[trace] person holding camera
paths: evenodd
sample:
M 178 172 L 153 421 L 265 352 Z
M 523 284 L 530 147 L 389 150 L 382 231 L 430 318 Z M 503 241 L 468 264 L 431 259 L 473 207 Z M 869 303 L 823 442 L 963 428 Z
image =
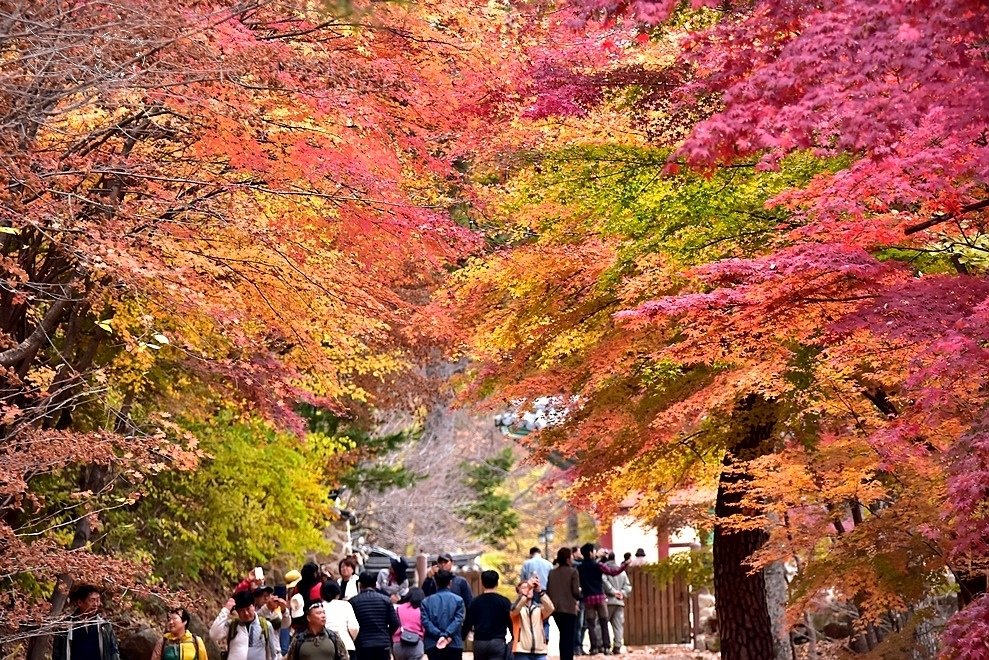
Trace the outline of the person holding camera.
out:
M 227 645 L 226 660 L 278 660 L 281 656 L 278 636 L 274 631 L 270 621 L 257 615 L 253 593 L 248 591 L 239 591 L 229 599 L 216 618 L 210 628 L 210 638 L 219 645 L 225 640 Z
M 547 594 L 542 591 L 538 575 L 534 575 L 528 580 L 522 581 L 517 588 L 518 597 L 511 608 L 513 646 L 513 652 L 515 660 L 547 660 L 548 638 L 545 634 L 545 625 L 555 609 L 553 602 Z

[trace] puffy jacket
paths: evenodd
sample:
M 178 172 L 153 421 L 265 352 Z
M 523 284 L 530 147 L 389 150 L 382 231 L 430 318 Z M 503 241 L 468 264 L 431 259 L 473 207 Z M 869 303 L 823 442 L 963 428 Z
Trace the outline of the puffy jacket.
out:
M 544 636 L 543 622 L 552 614 L 555 608 L 553 603 L 547 594 L 543 591 L 539 603 L 533 603 L 529 597 L 521 596 L 515 602 L 511 612 L 513 628 L 513 652 L 531 654 L 542 655 L 547 653 L 547 640 Z
M 150 660 L 172 660 L 165 657 L 165 650 L 169 647 L 176 647 L 177 655 L 177 660 L 209 660 L 203 639 L 193 635 L 188 629 L 181 638 L 177 639 L 169 633 L 165 633 L 163 639 L 156 647 Z M 176 657 L 169 653 L 170 657 Z
M 603 576 L 603 584 L 605 593 L 608 597 L 607 602 L 608 606 L 625 606 L 626 600 L 632 593 L 632 585 L 626 573 L 622 573 L 618 575 L 607 575 Z M 621 593 L 623 597 L 619 599 L 614 596 L 618 593 Z M 609 563 L 609 566 L 617 567 L 617 564 Z

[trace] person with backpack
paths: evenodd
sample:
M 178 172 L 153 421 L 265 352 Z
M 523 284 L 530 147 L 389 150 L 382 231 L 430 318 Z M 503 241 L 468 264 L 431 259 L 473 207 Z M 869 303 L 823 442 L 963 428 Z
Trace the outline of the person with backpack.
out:
M 207 652 L 203 639 L 198 637 L 188 630 L 190 619 L 189 612 L 184 608 L 179 607 L 169 611 L 166 623 L 166 632 L 152 653 L 151 660 L 208 660 Z
M 119 651 L 116 637 L 111 623 L 100 615 L 102 604 L 102 593 L 95 585 L 85 583 L 74 586 L 69 594 L 69 602 L 76 607 L 67 622 L 67 629 L 56 637 L 53 644 L 52 655 L 53 660 L 120 660 Z
M 326 626 L 326 616 L 323 601 L 314 601 L 307 604 L 305 613 L 306 627 L 295 635 L 286 660 L 349 660 L 349 652 L 344 642 L 336 632 Z
M 227 644 L 226 660 L 281 660 L 278 636 L 274 632 L 270 622 L 256 613 L 253 593 L 241 590 L 229 599 L 216 618 L 210 628 L 210 638 L 219 645 L 225 640 Z
M 513 655 L 516 660 L 546 660 L 548 651 L 548 637 L 544 635 L 545 624 L 556 608 L 549 596 L 542 591 L 538 574 L 533 574 L 531 578 L 520 583 L 516 589 L 518 596 L 511 609 L 513 646 Z

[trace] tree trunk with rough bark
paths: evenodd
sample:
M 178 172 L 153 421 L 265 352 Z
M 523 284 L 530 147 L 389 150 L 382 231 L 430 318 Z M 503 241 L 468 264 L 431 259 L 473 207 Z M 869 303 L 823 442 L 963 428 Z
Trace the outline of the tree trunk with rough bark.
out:
M 747 560 L 769 539 L 766 530 L 731 530 L 719 521 L 742 512 L 740 488 L 747 479 L 745 474 L 733 470 L 737 462 L 750 460 L 769 451 L 775 422 L 774 405 L 756 396 L 750 396 L 740 405 L 736 415 L 737 436 L 724 460 L 716 501 L 716 519 L 713 547 L 714 583 L 719 624 L 722 660 L 780 660 L 790 657 L 782 618 L 778 610 L 785 605 L 785 581 L 780 592 L 782 573 L 770 571 L 768 589 L 766 571 L 751 572 Z

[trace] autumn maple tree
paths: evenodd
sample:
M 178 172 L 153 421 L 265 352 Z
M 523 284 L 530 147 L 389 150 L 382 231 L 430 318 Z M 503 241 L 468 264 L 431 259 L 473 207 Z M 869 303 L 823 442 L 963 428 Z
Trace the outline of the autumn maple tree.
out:
M 300 492 L 325 492 L 348 463 L 333 456 L 349 446 L 328 438 L 322 453 L 314 451 L 304 406 L 354 420 L 378 400 L 402 401 L 404 372 L 427 347 L 411 315 L 446 267 L 479 245 L 476 235 L 453 222 L 447 210 L 461 196 L 457 141 L 484 123 L 484 99 L 502 89 L 496 36 L 478 24 L 500 10 L 472 14 L 457 2 L 426 2 L 414 7 L 296 2 L 60 2 L 0 2 L 3 60 L 0 66 L 0 137 L 5 184 L 0 197 L 0 374 L 0 573 L 4 574 L 5 639 L 16 639 L 21 623 L 56 625 L 69 583 L 84 578 L 145 592 L 156 551 L 122 545 L 127 538 L 103 527 L 141 513 L 141 494 L 154 495 L 144 510 L 168 519 L 204 486 L 161 476 L 222 458 L 253 433 L 261 446 L 276 432 L 286 460 L 316 463 Z M 177 513 L 157 537 L 191 532 Z M 281 548 L 297 555 L 311 537 L 299 536 Z M 231 572 L 237 556 L 207 558 Z M 216 538 L 211 552 L 221 552 L 226 539 Z
M 986 297 L 984 217 L 987 175 L 986 4 L 979 2 L 574 2 L 555 19 L 585 56 L 556 58 L 551 45 L 538 49 L 520 113 L 543 138 L 541 151 L 521 153 L 488 182 L 487 213 L 501 220 L 493 237 L 509 245 L 465 269 L 449 294 L 477 363 L 473 393 L 516 400 L 557 393 L 578 402 L 565 425 L 538 435 L 535 447 L 572 458 L 573 496 L 606 512 L 630 490 L 641 492 L 640 514 L 654 517 L 678 488 L 715 488 L 715 576 L 724 658 L 775 657 L 781 652 L 767 581 L 781 561 L 800 566 L 790 590 L 791 621 L 831 589 L 859 610 L 868 644 L 909 636 L 929 599 L 954 587 L 959 593 L 959 624 L 949 626 L 944 653 L 974 653 L 984 626 L 965 626 L 983 617 L 986 567 L 984 470 Z

